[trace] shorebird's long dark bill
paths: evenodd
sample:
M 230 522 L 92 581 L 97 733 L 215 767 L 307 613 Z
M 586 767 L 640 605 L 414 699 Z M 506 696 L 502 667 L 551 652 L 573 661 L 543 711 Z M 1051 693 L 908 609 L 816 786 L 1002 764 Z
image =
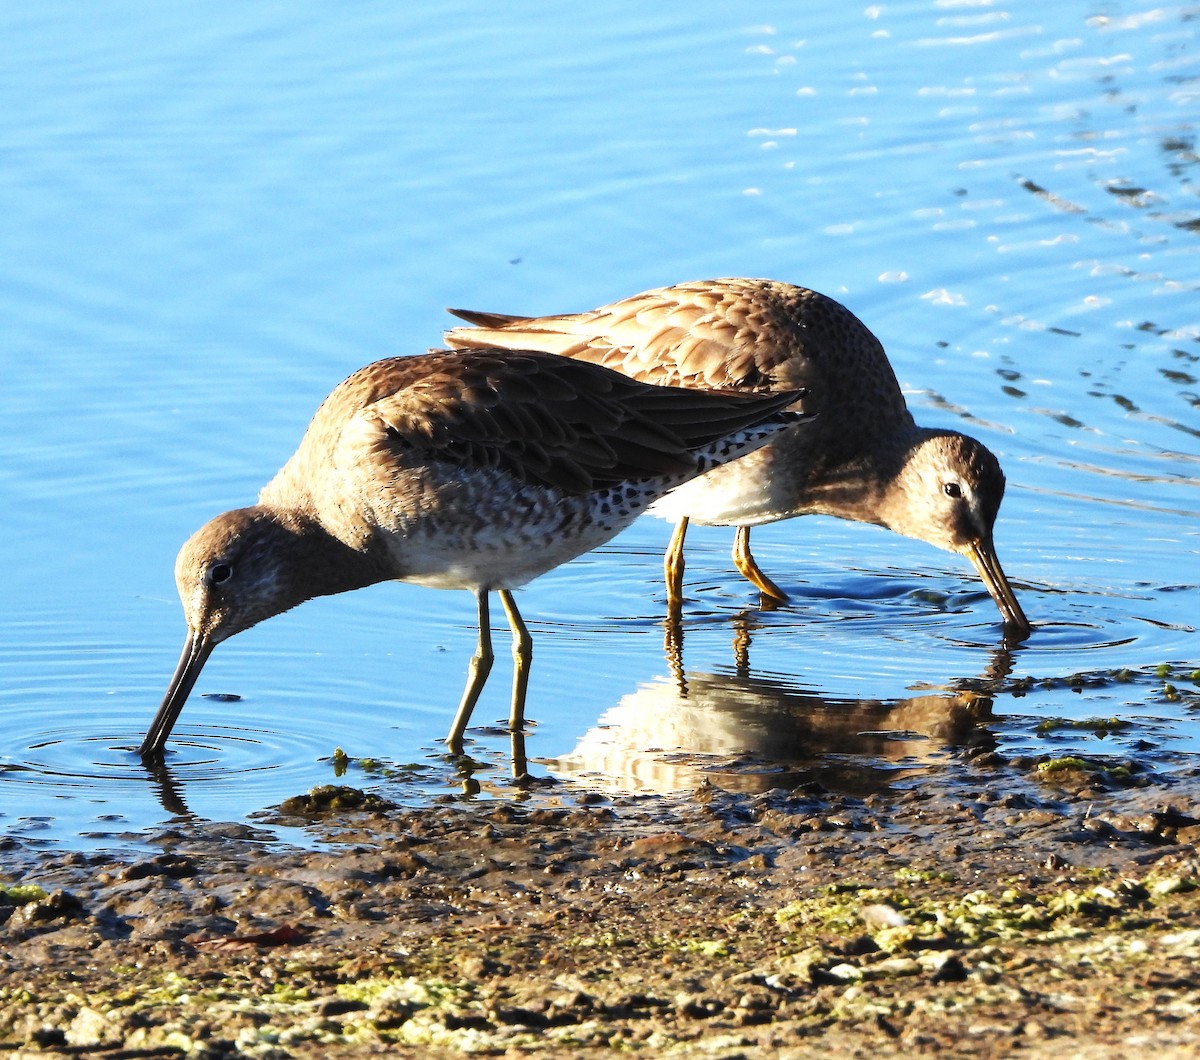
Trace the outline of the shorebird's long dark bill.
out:
M 215 642 L 194 631 L 189 631 L 181 657 L 164 698 L 141 746 L 139 752 L 143 758 L 160 759 L 167 740 L 207 659 L 215 646 Z
M 1031 633 L 1031 627 L 1002 568 L 994 547 L 990 541 L 978 541 L 971 544 L 966 552 L 1001 612 L 1006 629 L 1022 640 Z

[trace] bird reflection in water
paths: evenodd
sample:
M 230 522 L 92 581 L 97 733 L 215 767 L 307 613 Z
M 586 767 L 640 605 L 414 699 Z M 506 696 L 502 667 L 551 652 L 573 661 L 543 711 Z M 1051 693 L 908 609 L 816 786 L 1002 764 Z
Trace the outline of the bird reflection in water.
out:
M 824 790 L 859 796 L 885 791 L 904 779 L 925 775 L 944 762 L 953 748 L 993 748 L 994 739 L 988 727 L 994 698 L 1015 666 L 1011 645 L 1003 643 L 992 649 L 984 672 L 915 695 L 890 699 L 858 698 L 823 694 L 785 677 L 755 673 L 751 665 L 752 636 L 764 619 L 758 611 L 746 611 L 733 619 L 733 672 L 690 671 L 683 663 L 683 628 L 669 618 L 664 622 L 667 673 L 638 687 L 610 708 L 567 755 L 538 760 L 556 779 L 581 782 L 590 789 L 616 793 L 667 793 L 692 791 L 706 784 L 732 791 L 752 793 L 817 785 Z M 524 731 L 510 733 L 510 777 L 493 756 L 458 756 L 450 782 L 468 799 L 484 792 L 500 798 L 524 798 L 522 791 L 554 781 L 529 773 Z M 164 808 L 175 817 L 188 817 L 182 780 L 164 763 L 152 771 Z
M 983 674 L 912 696 L 892 699 L 854 698 L 822 694 L 780 677 L 753 674 L 748 663 L 753 615 L 742 615 L 735 625 L 735 669 L 731 674 L 684 669 L 682 655 L 682 631 L 668 620 L 666 641 L 670 675 L 645 683 L 614 706 L 581 739 L 573 751 L 548 763 L 553 774 L 607 790 L 664 793 L 692 790 L 705 783 L 749 793 L 816 783 L 829 790 L 859 795 L 885 790 L 895 781 L 930 771 L 954 747 L 994 746 L 987 724 L 992 715 L 993 695 L 1013 668 L 1013 655 L 1007 644 L 995 647 Z

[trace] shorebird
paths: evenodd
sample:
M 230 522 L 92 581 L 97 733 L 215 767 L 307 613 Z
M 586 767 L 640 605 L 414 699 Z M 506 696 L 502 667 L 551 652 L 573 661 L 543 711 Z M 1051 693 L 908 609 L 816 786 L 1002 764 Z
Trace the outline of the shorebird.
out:
M 479 635 L 465 690 L 446 741 L 451 752 L 462 754 L 463 735 L 492 664 L 488 592 L 497 591 L 513 634 L 514 674 L 510 729 L 521 731 L 532 644 L 511 590 L 612 538 L 673 486 L 756 447 L 805 416 L 785 410 L 800 394 L 708 393 L 648 385 L 599 366 L 540 353 L 448 350 L 378 361 L 356 372 L 334 389 L 318 409 L 294 455 L 262 491 L 257 504 L 218 515 L 194 534 L 177 555 L 175 575 L 188 626 L 185 649 L 139 752 L 144 759 L 157 762 L 204 664 L 219 642 L 310 599 L 390 580 L 472 591 L 477 599 Z
M 810 428 L 782 435 L 753 454 L 688 483 L 652 507 L 652 513 L 677 521 L 664 563 L 669 605 L 677 613 L 682 600 L 683 544 L 688 523 L 737 526 L 732 556 L 738 569 L 760 591 L 765 605 L 786 601 L 786 593 L 760 569 L 749 548 L 750 527 L 805 514 L 822 514 L 879 525 L 969 558 L 998 606 L 1009 637 L 1026 638 L 1031 627 L 999 562 L 992 532 L 1006 482 L 996 457 L 979 441 L 957 432 L 916 425 L 881 343 L 853 313 L 832 299 L 808 289 L 767 279 L 729 278 L 693 282 L 651 290 L 588 312 L 538 317 L 450 309 L 473 327 L 453 327 L 445 337 L 457 349 L 481 346 L 533 349 L 605 365 L 647 382 L 702 389 L 717 388 L 756 392 L 809 388 L 805 406 L 820 413 Z

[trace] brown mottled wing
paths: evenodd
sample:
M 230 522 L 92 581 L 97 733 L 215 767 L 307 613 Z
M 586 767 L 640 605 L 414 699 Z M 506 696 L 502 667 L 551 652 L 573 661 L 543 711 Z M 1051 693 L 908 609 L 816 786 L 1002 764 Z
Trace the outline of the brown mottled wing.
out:
M 784 317 L 783 308 L 773 289 L 800 290 L 768 281 L 719 280 L 684 284 L 649 291 L 586 313 L 530 318 L 450 310 L 477 326 L 449 330 L 446 340 L 454 347 L 485 345 L 541 350 L 605 365 L 655 384 L 714 389 L 799 389 L 813 382 L 799 359 L 795 328 Z
M 535 349 L 603 364 L 645 381 L 666 385 L 747 390 L 807 389 L 806 408 L 857 421 L 865 433 L 874 429 L 872 425 L 907 421 L 909 417 L 900 388 L 880 342 L 856 316 L 836 301 L 811 290 L 778 281 L 747 278 L 726 278 L 691 282 L 653 290 L 584 313 L 532 318 L 451 310 L 477 326 L 456 328 L 446 333 L 449 345 L 467 348 L 477 345 Z
M 432 352 L 422 357 L 393 359 L 368 366 L 342 385 L 362 389 L 360 418 L 377 423 L 399 459 L 415 451 L 466 466 L 501 469 L 524 480 L 580 494 L 629 480 L 686 473 L 696 466 L 691 450 L 761 421 L 794 400 L 796 394 L 748 395 L 665 389 L 644 384 L 587 362 L 542 354 L 488 349 Z

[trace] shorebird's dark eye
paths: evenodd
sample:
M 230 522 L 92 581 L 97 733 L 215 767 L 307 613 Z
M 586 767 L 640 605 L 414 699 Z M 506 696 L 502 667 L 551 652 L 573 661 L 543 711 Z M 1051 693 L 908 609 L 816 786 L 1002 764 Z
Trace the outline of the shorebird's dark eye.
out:
M 948 482 L 943 485 L 943 489 L 946 496 L 955 499 L 961 498 L 962 492 L 960 485 L 956 482 Z
M 207 578 L 210 585 L 217 586 L 221 585 L 227 582 L 232 578 L 233 572 L 233 568 L 229 563 L 219 562 L 214 564 L 209 568 Z

